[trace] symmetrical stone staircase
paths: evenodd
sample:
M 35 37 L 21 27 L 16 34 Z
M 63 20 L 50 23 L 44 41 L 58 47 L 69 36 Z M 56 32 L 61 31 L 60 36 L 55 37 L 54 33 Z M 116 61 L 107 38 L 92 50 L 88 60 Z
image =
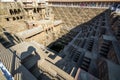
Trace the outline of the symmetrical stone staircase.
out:
M 63 21 L 63 27 L 67 27 L 72 28 L 76 27 L 76 26 L 86 22 L 90 20 L 92 18 L 104 11 L 104 9 L 95 9 L 83 8 L 85 9 L 80 8 L 66 7 L 52 7 L 55 14 L 55 19 L 62 19 Z M 90 13 L 89 14 L 89 15 L 86 14 Z
M 107 57 L 107 55 L 110 49 L 111 43 L 110 41 L 103 41 L 102 46 L 101 44 L 100 53 L 99 51 L 100 55 L 101 55 L 105 57 Z
M 83 70 L 88 71 L 90 63 L 91 60 L 89 58 L 85 57 L 84 56 L 81 67 Z
M 91 38 L 88 44 L 87 50 L 90 51 L 92 51 L 92 48 L 94 44 L 94 40 L 95 39 Z

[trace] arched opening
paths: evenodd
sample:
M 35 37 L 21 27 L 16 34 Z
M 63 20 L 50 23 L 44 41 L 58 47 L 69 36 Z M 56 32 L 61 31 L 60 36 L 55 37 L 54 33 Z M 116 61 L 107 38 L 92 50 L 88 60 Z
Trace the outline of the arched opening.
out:
M 20 19 L 23 19 L 22 15 L 21 17 L 20 15 Z
M 6 18 L 7 21 L 10 21 L 9 18 Z
M 39 8 L 37 8 L 37 12 L 39 13 Z
M 21 11 L 20 9 L 16 10 L 18 11 L 18 14 L 22 12 Z
M 35 7 L 33 11 L 35 13 L 37 13 L 37 11 Z
M 34 20 L 34 17 L 31 18 Z
M 45 30 L 47 34 L 49 33 L 47 32 L 49 31 Z
M 52 30 L 50 29 L 49 27 L 48 31 Z
M 12 9 L 9 10 L 9 11 L 12 16 L 14 13 Z
M 16 17 L 18 21 L 19 19 L 18 15 L 17 17 Z
M 15 9 L 14 8 L 14 13 L 17 14 L 17 10 Z
M 35 24 L 32 25 L 35 26 Z
M 15 19 L 17 18 L 13 17 L 13 21 L 17 20 Z

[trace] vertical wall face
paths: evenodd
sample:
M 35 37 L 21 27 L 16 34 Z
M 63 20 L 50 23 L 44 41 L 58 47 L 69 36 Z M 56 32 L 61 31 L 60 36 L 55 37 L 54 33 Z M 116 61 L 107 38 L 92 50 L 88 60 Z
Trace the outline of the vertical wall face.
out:
M 38 8 L 32 8 L 30 11 L 29 8 L 27 10 L 24 5 L 21 5 L 20 3 L 10 2 L 6 3 L 8 2 L 4 3 L 0 3 L 0 18 L 1 16 L 0 21 L 4 21 L 2 22 L 6 21 L 5 22 L 9 21 L 13 21 L 20 20 L 28 17 L 27 16 L 28 14 L 33 17 L 30 17 L 34 19 L 35 18 L 38 19 L 36 20 L 41 19 L 42 14 L 45 14 L 45 12 L 44 8 L 40 8 L 36 7 Z M 25 9 L 25 10 L 23 9 L 24 7 Z M 26 12 L 24 11 L 26 10 Z
M 31 40 L 29 41 L 35 40 L 35 41 L 40 43 L 46 46 L 51 43 L 59 37 L 58 35 L 60 34 L 60 27 L 61 27 L 60 25 L 54 26 L 54 14 L 53 14 L 51 9 L 49 8 L 42 7 L 41 9 L 41 7 L 37 7 L 25 6 L 24 4 L 22 5 L 19 3 L 14 3 L 11 2 L 7 3 L 0 3 L 0 21 L 1 31 L 4 27 L 5 29 L 5 30 L 15 34 L 19 32 L 20 32 L 31 29 L 37 27 L 39 27 L 41 24 L 44 31 L 42 31 L 42 33 L 35 35 L 25 40 Z M 44 25 L 42 25 L 42 22 L 43 22 Z M 41 22 L 40 20 L 44 20 Z M 43 28 L 45 27 L 46 29 Z
M 26 26 L 26 24 L 22 22 L 24 19 L 24 11 L 20 3 L 12 2 L 1 2 L 0 5 L 0 34 L 1 32 L 0 37 L 0 43 L 2 44 L 7 48 L 8 48 L 14 45 L 20 41 L 17 41 L 17 38 L 15 38 L 14 34 L 17 32 L 27 29 L 25 28 Z
M 21 22 L 22 21 L 23 21 L 25 17 L 24 14 L 24 10 L 21 5 L 20 3 L 10 2 L 6 2 L 4 3 L 0 3 L 0 22 L 1 28 L 5 28 L 10 30 L 8 31 L 14 31 L 14 32 L 23 30 L 24 29 L 26 24 Z M 20 25 L 21 27 L 22 28 L 19 27 Z M 17 25 L 19 26 L 14 26 Z
M 50 27 L 45 29 L 44 27 L 44 30 L 40 33 L 31 37 L 26 39 L 28 41 L 35 41 L 39 43 L 45 45 L 43 46 L 48 46 L 49 44 L 53 42 L 57 39 L 58 39 L 60 35 L 60 31 L 61 25 L 54 26 L 50 25 L 45 25 L 48 27 Z M 42 25 L 42 26 L 46 27 L 43 25 Z
M 0 3 L 0 12 L 1 10 L 0 14 L 2 14 L 0 16 L 3 22 L 4 21 L 12 21 L 21 19 L 25 18 L 24 17 L 23 13 L 24 15 L 23 9 L 20 4 L 21 3 Z
M 73 28 L 90 20 L 96 16 L 104 11 L 106 9 L 99 9 L 85 8 L 80 8 L 66 7 L 53 7 L 53 10 L 55 15 L 55 19 L 57 20 L 62 19 L 63 23 L 63 27 L 64 26 L 71 28 L 73 27 Z M 89 16 L 88 14 L 89 12 Z

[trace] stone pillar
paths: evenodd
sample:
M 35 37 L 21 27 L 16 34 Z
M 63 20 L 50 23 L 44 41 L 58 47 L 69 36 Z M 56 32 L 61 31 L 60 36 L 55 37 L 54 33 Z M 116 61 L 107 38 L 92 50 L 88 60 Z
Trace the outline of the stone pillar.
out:
M 45 9 L 42 9 L 42 19 L 45 19 L 45 11 L 46 13 Z

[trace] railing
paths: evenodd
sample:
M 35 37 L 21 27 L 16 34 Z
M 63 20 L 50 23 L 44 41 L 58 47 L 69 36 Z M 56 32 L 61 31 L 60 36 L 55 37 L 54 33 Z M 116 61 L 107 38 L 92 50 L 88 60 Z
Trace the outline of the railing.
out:
M 52 2 L 48 2 L 49 6 L 60 6 L 73 7 L 89 7 L 102 8 L 100 7 L 104 8 L 107 8 L 114 4 L 114 1 L 110 2 L 109 1 L 107 2 L 96 2 L 92 1 L 88 2 L 84 1 L 85 2 L 76 2 L 73 0 L 73 2 L 68 2 L 70 1 L 66 2 L 62 1 L 64 2 L 60 1 Z
M 7 79 L 8 80 L 14 80 L 14 79 L 10 73 L 2 63 L 1 61 L 0 63 L 0 68 L 4 75 Z
M 60 5 L 56 4 L 51 4 L 53 5 L 47 5 L 49 6 L 62 7 L 74 7 L 87 8 L 109 8 L 111 6 L 92 6 L 80 5 L 62 5 L 58 4 Z

